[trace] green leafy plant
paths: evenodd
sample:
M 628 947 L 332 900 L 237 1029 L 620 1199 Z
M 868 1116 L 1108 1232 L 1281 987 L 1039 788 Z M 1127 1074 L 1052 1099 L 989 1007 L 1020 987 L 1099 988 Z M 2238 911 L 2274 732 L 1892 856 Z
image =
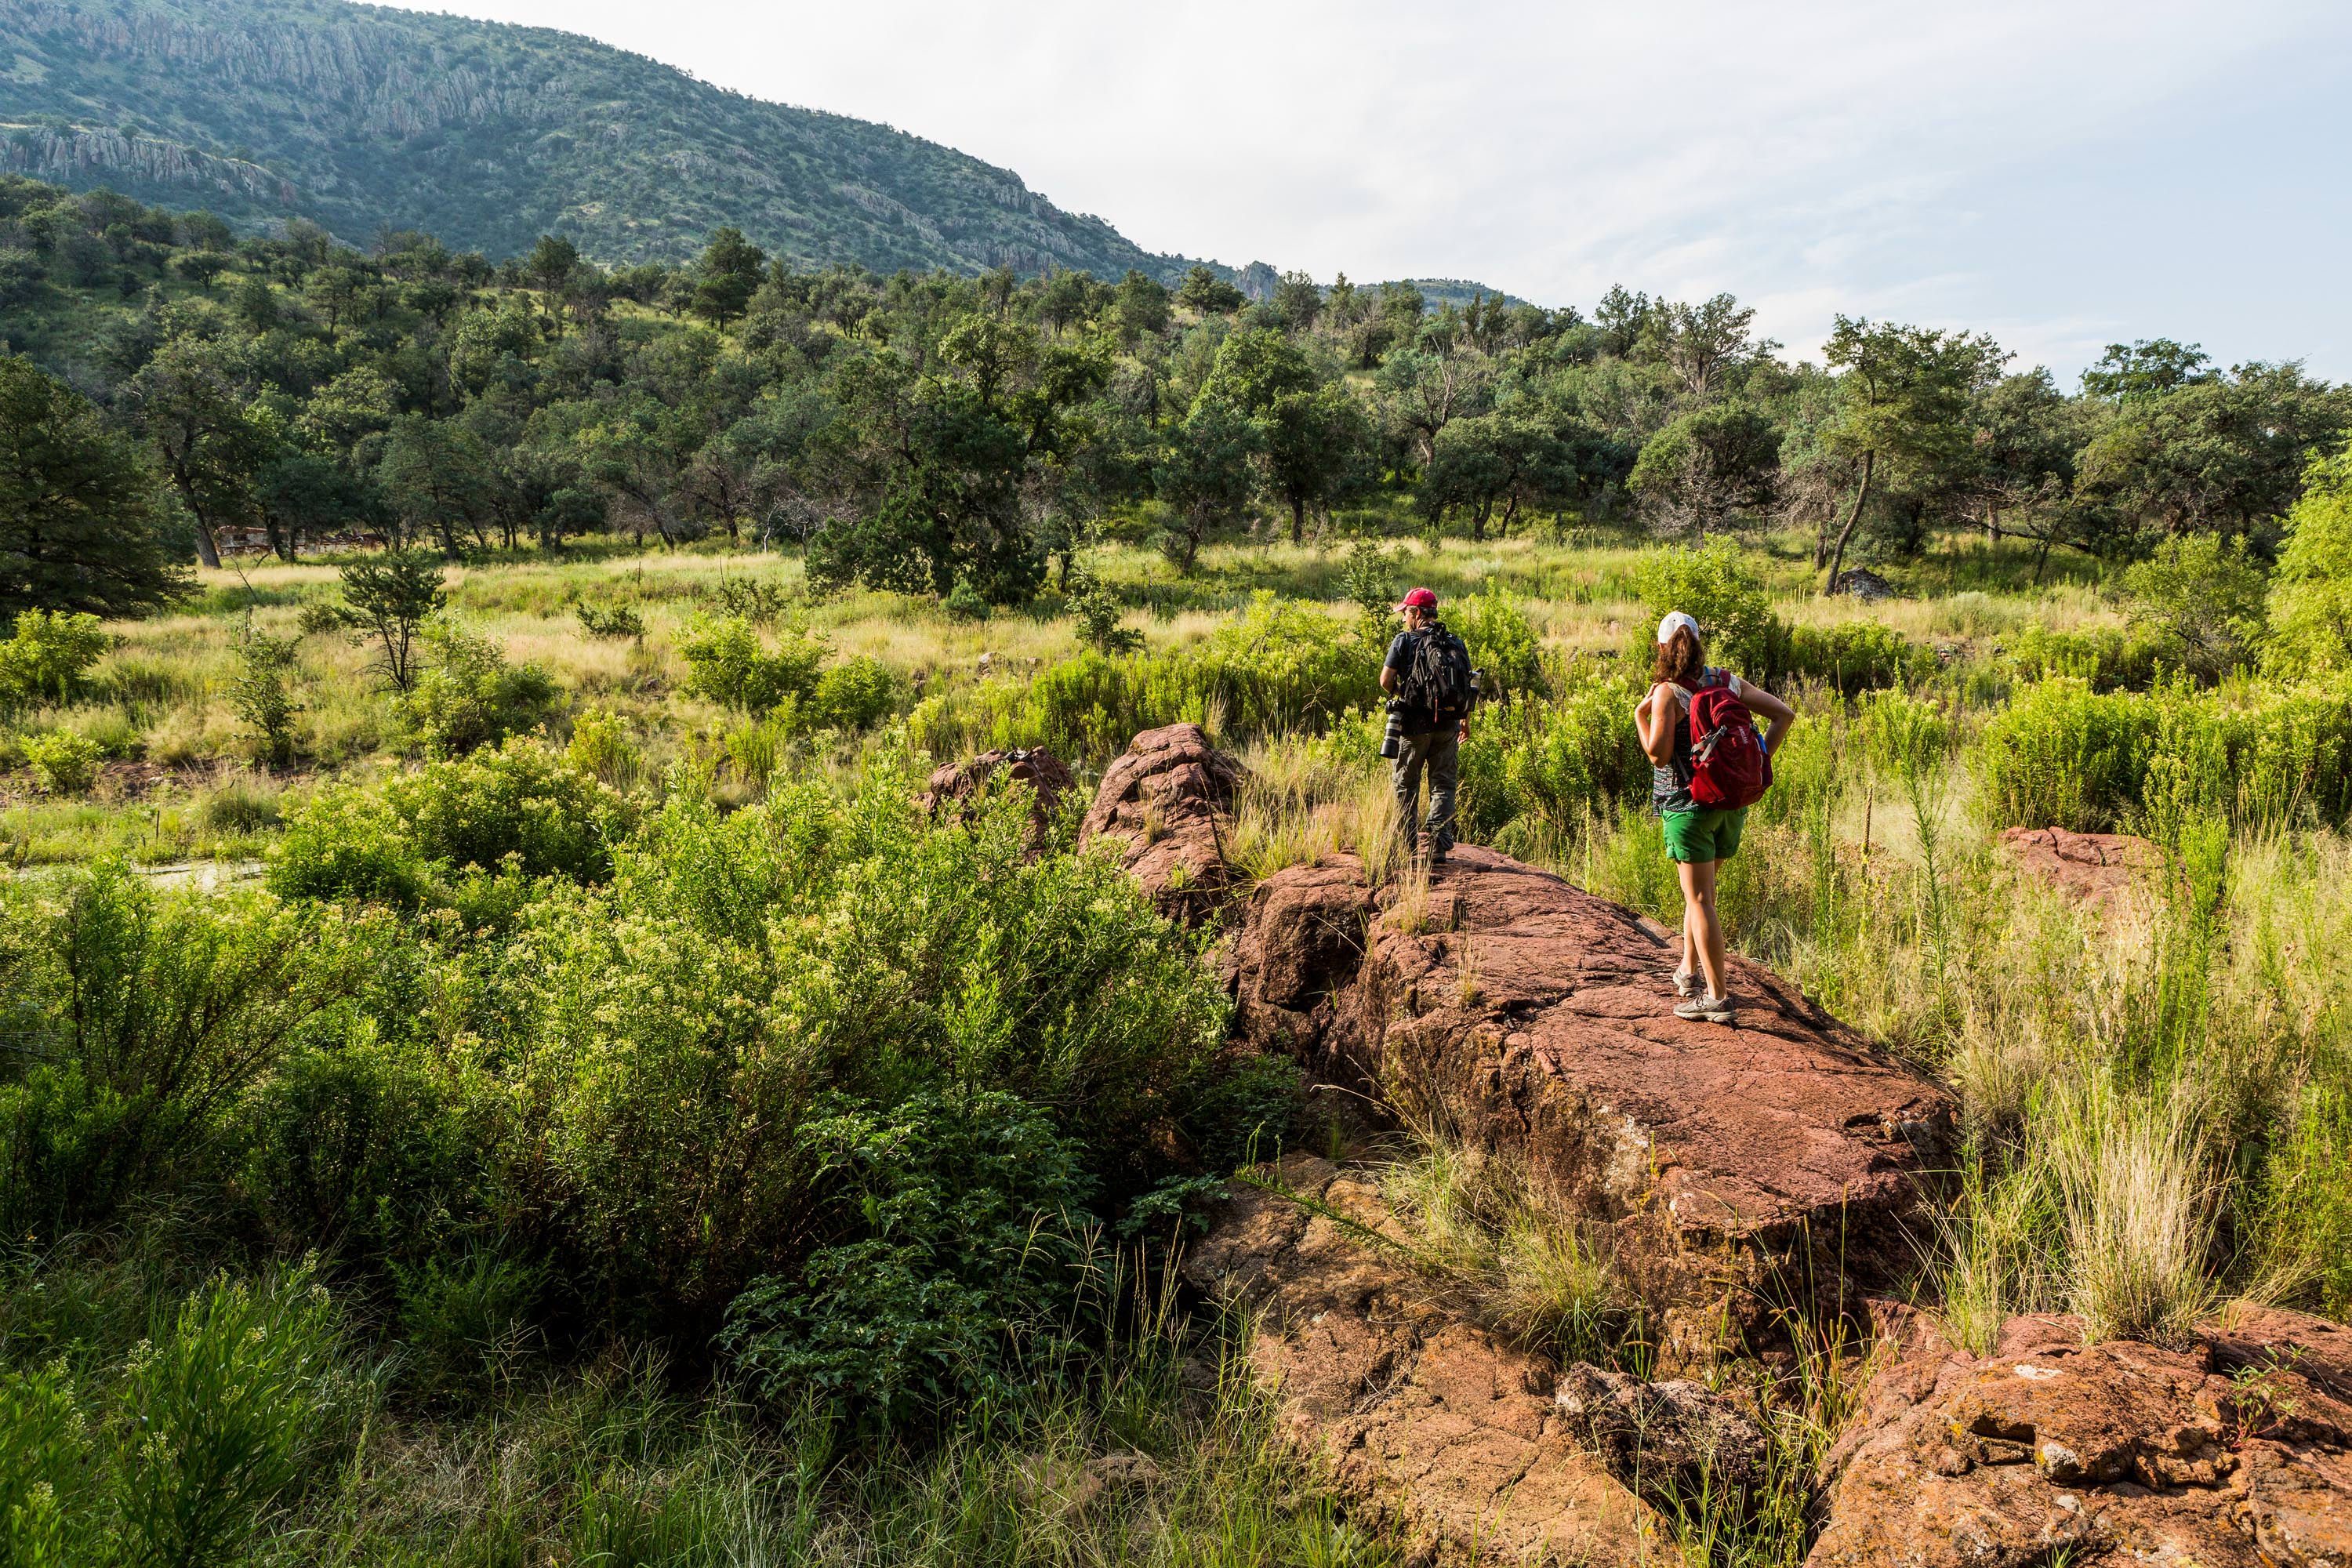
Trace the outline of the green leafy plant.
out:
M 412 742 L 430 757 L 458 756 L 542 723 L 557 705 L 558 692 L 551 677 L 535 664 L 511 665 L 491 641 L 466 634 L 454 620 L 444 618 L 427 625 L 422 635 L 431 663 L 395 701 L 396 713 Z
M 295 720 L 302 709 L 288 690 L 287 676 L 295 664 L 297 647 L 292 640 L 270 637 L 247 627 L 237 645 L 237 673 L 229 691 L 232 708 L 251 731 L 258 760 L 270 767 L 283 766 L 292 760 L 295 743 Z
M 772 651 L 751 622 L 738 616 L 689 624 L 679 641 L 677 649 L 688 667 L 687 689 L 726 706 L 762 714 L 787 700 L 805 698 L 815 689 L 821 669 L 833 650 L 823 637 L 801 631 L 789 632 Z
M 95 614 L 34 609 L 26 609 L 16 616 L 11 637 L 0 645 L 0 704 L 21 705 L 43 700 L 62 703 L 71 698 L 88 670 L 102 657 L 111 641 Z
M 36 782 L 47 793 L 58 795 L 79 795 L 88 793 L 95 782 L 103 753 L 96 742 L 77 731 L 61 729 L 23 737 L 18 742 Z
M 327 1293 L 306 1267 L 261 1286 L 220 1279 L 191 1295 L 125 1368 L 122 1397 L 125 1417 L 117 1493 L 127 1561 L 143 1564 L 188 1564 L 234 1560 L 257 1538 L 303 1479 L 327 1433 L 321 1428 L 336 1396 L 338 1350 Z
M 1077 1152 L 1039 1111 L 1005 1094 L 983 1091 L 968 1097 L 917 1096 L 886 1115 L 848 1110 L 804 1127 L 800 1141 L 829 1187 L 845 1238 L 812 1252 L 796 1275 L 756 1279 L 731 1305 L 722 1342 L 741 1373 L 771 1405 L 788 1409 L 810 1400 L 856 1420 L 887 1426 L 977 1396 L 1009 1394 L 1027 1368 L 1052 1365 L 1063 1352 L 1073 1291 L 1081 1282 L 1092 1188 Z
M 642 640 L 646 628 L 642 616 L 632 606 L 625 605 L 602 606 L 583 601 L 575 608 L 575 615 L 583 631 L 592 637 L 610 640 Z

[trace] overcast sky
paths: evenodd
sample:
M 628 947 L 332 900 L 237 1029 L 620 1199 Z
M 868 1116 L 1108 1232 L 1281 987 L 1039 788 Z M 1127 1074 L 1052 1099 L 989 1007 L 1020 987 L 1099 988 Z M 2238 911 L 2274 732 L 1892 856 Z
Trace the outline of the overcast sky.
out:
M 2200 342 L 2221 361 L 2300 358 L 2331 379 L 2352 377 L 2352 9 L 2347 0 L 2013 0 L 1942 5 L 1822 0 L 1394 4 L 1276 0 L 1146 6 L 1074 0 L 882 0 L 777 5 L 714 0 L 438 0 L 425 8 L 582 31 L 749 94 L 887 122 L 1010 168 L 1062 207 L 1100 215 L 1145 247 L 1370 280 L 1405 275 L 1471 278 L 1549 305 L 1590 305 L 1612 282 L 1678 299 L 1736 292 L 1794 355 L 1816 357 L 1835 311 L 1991 331 L 2020 358 L 2072 377 L 2110 341 L 2164 335 Z

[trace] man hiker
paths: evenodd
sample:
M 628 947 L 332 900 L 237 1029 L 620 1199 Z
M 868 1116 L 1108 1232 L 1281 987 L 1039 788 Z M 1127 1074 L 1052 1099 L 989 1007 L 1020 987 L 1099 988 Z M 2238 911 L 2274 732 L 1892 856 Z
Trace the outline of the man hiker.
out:
M 1454 844 L 1460 742 L 1466 736 L 1466 717 L 1477 693 L 1465 644 L 1439 621 L 1436 595 L 1426 587 L 1416 587 L 1396 607 L 1405 616 L 1405 627 L 1391 643 L 1380 678 L 1382 689 L 1391 694 L 1389 730 L 1395 750 L 1384 745 L 1382 753 L 1391 755 L 1400 844 L 1409 855 L 1417 849 L 1420 786 L 1425 771 L 1429 781 L 1428 854 L 1432 863 L 1444 861 Z

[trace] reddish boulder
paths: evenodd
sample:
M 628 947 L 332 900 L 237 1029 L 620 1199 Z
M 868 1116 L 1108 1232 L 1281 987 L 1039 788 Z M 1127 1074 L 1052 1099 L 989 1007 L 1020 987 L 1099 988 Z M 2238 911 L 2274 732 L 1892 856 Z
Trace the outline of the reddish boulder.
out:
M 2352 1555 L 2352 1331 L 2295 1313 L 2264 1310 L 2211 1325 L 2189 1348 L 2171 1350 L 2123 1341 L 2086 1346 L 2079 1320 L 2055 1315 L 2011 1319 L 1994 1354 L 1977 1359 L 1932 1339 L 1916 1340 L 1871 1381 L 1861 1418 L 1830 1458 L 1824 1526 L 1808 1560 L 1812 1568 L 1949 1568 L 2075 1563 L 2196 1564 L 2209 1568 L 2341 1568 Z
M 2000 844 L 2018 871 L 2059 888 L 2075 901 L 2105 910 L 2127 893 L 2135 872 L 2155 864 L 2160 856 L 2156 847 L 2145 838 L 2117 834 L 2078 834 L 2055 826 L 2043 828 L 2009 827 L 1999 836 Z
M 1218 1225 L 1184 1258 L 1186 1279 L 1219 1300 L 1258 1310 L 1247 1357 L 1252 1375 L 1274 1400 L 1282 1440 L 1318 1469 L 1358 1516 L 1405 1536 L 1413 1561 L 1617 1564 L 1655 1561 L 1666 1549 L 1665 1521 L 1579 1445 L 1577 1421 L 1555 1401 L 1550 1366 L 1448 1313 L 1403 1256 L 1370 1238 L 1398 1234 L 1371 1181 L 1310 1156 L 1294 1154 L 1265 1174 L 1280 1193 L 1236 1183 Z
M 962 806 L 982 794 L 999 775 L 1028 785 L 1034 794 L 1029 837 L 1033 850 L 1044 843 L 1062 798 L 1077 782 L 1067 765 L 1048 750 L 1014 748 L 992 750 L 959 763 L 944 764 L 931 773 L 921 805 L 933 814 L 950 805 Z
M 1190 924 L 1200 924 L 1213 915 L 1235 880 L 1224 848 L 1226 827 L 1244 773 L 1238 762 L 1213 747 L 1198 724 L 1176 724 L 1139 734 L 1106 772 L 1079 832 L 1080 847 L 1097 842 L 1117 847 L 1122 865 L 1150 895 L 1163 913 Z
M 1292 1048 L 1323 1077 L 1372 1087 L 1401 1119 L 1475 1147 L 1515 1154 L 1565 1207 L 1616 1227 L 1618 1266 L 1643 1299 L 1663 1308 L 1668 1368 L 1705 1359 L 1720 1339 L 1757 1330 L 1769 1303 L 1808 1297 L 1831 1309 L 1852 1307 L 1843 1289 L 1888 1282 L 1912 1262 L 1927 1173 L 1949 1168 L 1955 1111 L 1950 1096 L 1807 1001 L 1797 989 L 1759 964 L 1732 961 L 1738 1028 L 1674 1017 L 1673 940 L 1629 910 L 1488 850 L 1465 847 L 1431 872 L 1425 889 L 1407 882 L 1367 894 L 1354 862 L 1341 858 L 1278 872 L 1254 890 L 1231 974 L 1244 1036 L 1263 1048 Z

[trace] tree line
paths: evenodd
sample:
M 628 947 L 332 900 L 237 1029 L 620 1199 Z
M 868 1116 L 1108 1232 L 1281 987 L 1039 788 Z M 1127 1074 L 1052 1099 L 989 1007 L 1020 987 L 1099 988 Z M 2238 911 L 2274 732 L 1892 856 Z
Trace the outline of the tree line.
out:
M 2312 452 L 2337 445 L 2352 422 L 2352 395 L 2288 363 L 2218 366 L 2196 347 L 2161 339 L 2113 346 L 2071 392 L 1980 334 L 1840 317 L 1822 364 L 1790 362 L 1731 295 L 1687 303 L 1613 288 L 1589 313 L 1488 299 L 1434 308 L 1413 288 L 1285 276 L 1255 300 L 1203 268 L 1171 289 L 1150 278 L 793 271 L 725 227 L 690 265 L 601 268 L 558 235 L 497 264 L 413 231 L 385 231 L 362 250 L 301 222 L 239 238 L 220 217 L 0 178 L 0 339 L 33 353 L 0 359 L 0 605 L 136 610 L 175 591 L 174 557 L 217 563 L 223 540 L 256 532 L 289 559 L 309 540 L 362 531 L 454 553 L 615 531 L 672 545 L 715 533 L 803 546 L 814 579 L 1015 604 L 1061 578 L 1106 519 L 1141 521 L 1184 573 L 1208 541 L 1247 528 L 1301 540 L 1371 521 L 1489 537 L 1536 526 L 1606 524 L 1688 538 L 1741 529 L 1801 528 L 1827 581 L 1850 559 L 1913 556 L 1958 528 L 2129 562 L 2169 538 L 2210 534 L 2267 554 Z

